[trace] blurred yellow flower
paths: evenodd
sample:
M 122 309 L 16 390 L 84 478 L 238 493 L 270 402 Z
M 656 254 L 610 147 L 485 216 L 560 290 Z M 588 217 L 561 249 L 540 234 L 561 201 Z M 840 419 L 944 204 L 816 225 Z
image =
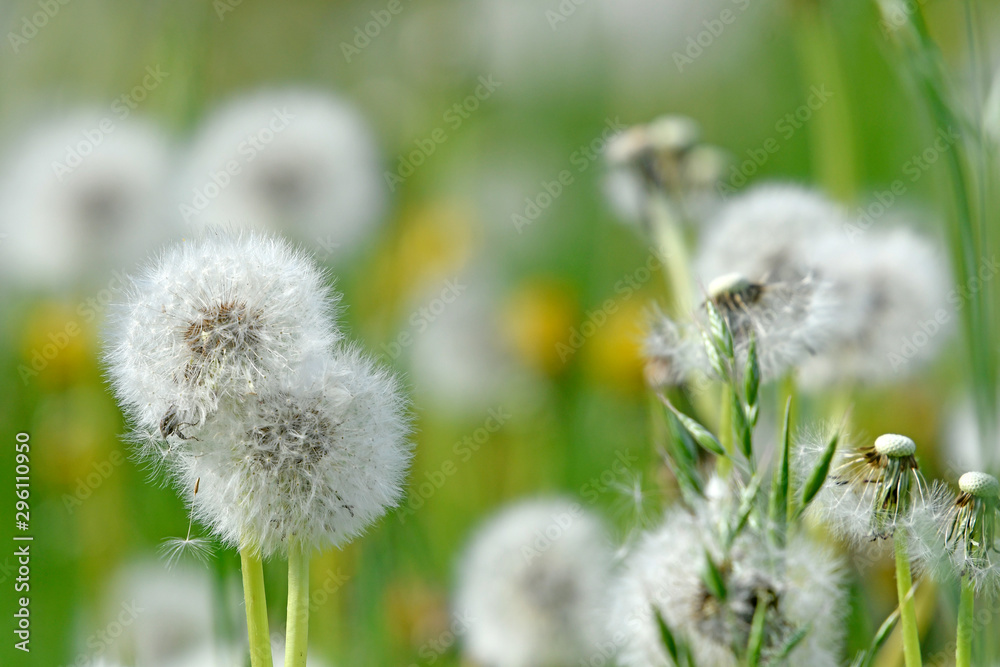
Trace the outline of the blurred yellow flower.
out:
M 559 374 L 566 366 L 566 361 L 559 353 L 559 346 L 567 337 L 576 318 L 578 309 L 574 296 L 566 286 L 553 280 L 539 279 L 522 286 L 511 295 L 505 307 L 505 333 L 514 351 L 525 364 L 548 375 Z

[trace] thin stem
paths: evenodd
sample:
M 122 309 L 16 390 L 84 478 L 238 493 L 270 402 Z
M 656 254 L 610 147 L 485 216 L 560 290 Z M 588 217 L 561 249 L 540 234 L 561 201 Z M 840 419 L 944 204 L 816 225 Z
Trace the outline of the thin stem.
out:
M 259 552 L 249 547 L 244 547 L 240 550 L 250 653 L 252 667 L 272 667 L 272 656 L 269 637 L 267 612 L 265 596 L 262 561 Z
M 802 73 L 811 97 L 817 89 L 824 91 L 829 87 L 829 100 L 818 102 L 825 107 L 809 124 L 813 167 L 821 182 L 831 195 L 844 202 L 849 202 L 854 198 L 855 182 L 855 158 L 853 125 L 850 112 L 849 93 L 838 56 L 836 40 L 823 2 L 793 2 L 797 11 L 798 23 L 795 33 Z
M 664 265 L 670 294 L 671 314 L 677 317 L 687 317 L 692 309 L 693 285 L 687 244 L 677 211 L 665 196 L 659 193 L 652 193 L 649 198 L 648 225 L 647 233 L 654 250 Z
M 310 559 L 309 550 L 298 544 L 292 544 L 289 549 L 288 590 L 285 667 L 305 667 L 307 654 L 309 610 L 309 565 Z
M 896 566 L 896 577 L 900 614 L 900 621 L 903 639 L 904 654 L 906 667 L 921 667 L 922 663 L 914 599 L 912 593 L 912 578 L 909 557 L 907 551 L 907 541 L 905 533 L 897 529 L 894 539 Z
M 728 381 L 724 381 L 721 388 L 719 426 L 718 436 L 721 445 L 726 452 L 727 457 L 717 457 L 717 473 L 724 478 L 732 470 L 732 462 L 735 458 L 735 449 L 733 439 L 732 410 L 732 387 Z
M 958 614 L 956 640 L 956 667 L 971 667 L 972 644 L 973 634 L 975 592 L 972 584 L 968 577 L 963 576 L 962 580 L 960 604 Z

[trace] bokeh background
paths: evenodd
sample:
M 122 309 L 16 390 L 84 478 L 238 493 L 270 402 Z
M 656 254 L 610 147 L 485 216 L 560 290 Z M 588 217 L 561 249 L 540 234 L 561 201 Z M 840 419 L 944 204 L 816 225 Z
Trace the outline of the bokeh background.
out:
M 730 152 L 732 189 L 771 179 L 816 185 L 854 210 L 904 175 L 905 165 L 934 141 L 929 122 L 893 60 L 875 3 L 868 0 L 373 0 L 364 2 L 6 1 L 0 7 L 0 149 L 4 175 L 0 248 L 18 249 L 4 255 L 0 374 L 0 487 L 0 582 L 4 630 L 0 665 L 92 665 L 104 654 L 129 665 L 196 664 L 190 656 L 221 635 L 244 641 L 237 554 L 219 549 L 208 565 L 185 561 L 169 572 L 156 548 L 188 530 L 183 500 L 129 458 L 122 418 L 101 374 L 100 339 L 106 306 L 122 275 L 165 242 L 198 234 L 180 213 L 178 197 L 191 197 L 181 174 L 215 112 L 248 96 L 288 89 L 321 91 L 355 107 L 375 140 L 378 163 L 339 166 L 373 170 L 377 189 L 361 201 L 363 229 L 345 242 L 334 219 L 328 229 L 291 226 L 285 231 L 336 275 L 347 331 L 403 375 L 413 402 L 416 454 L 404 504 L 352 545 L 314 559 L 311 643 L 318 658 L 334 665 L 460 664 L 459 642 L 447 612 L 457 559 L 473 528 L 494 509 L 518 497 L 566 494 L 608 518 L 620 540 L 655 518 L 674 488 L 655 453 L 656 409 L 643 380 L 640 350 L 644 311 L 662 294 L 663 278 L 634 226 L 613 211 L 604 195 L 603 149 L 610 132 L 672 112 L 696 118 L 705 140 Z M 144 122 L 167 157 L 148 171 L 150 233 L 119 249 L 119 229 L 100 227 L 64 235 L 24 199 L 62 196 L 30 185 L 33 165 L 21 149 L 36 130 L 85 114 L 114 117 L 124 94 L 134 105 L 127 121 Z M 958 351 L 950 350 L 914 379 L 853 395 L 855 428 L 873 434 L 905 428 L 922 445 L 928 468 L 947 472 L 949 416 L 964 394 Z M 13 442 L 21 430 L 31 435 L 32 637 L 30 657 L 13 650 Z M 891 572 L 875 564 L 855 583 L 849 648 L 861 647 L 894 604 Z M 957 78 L 981 85 L 982 73 L 967 51 L 969 25 L 955 3 L 930 1 L 924 7 Z M 932 164 L 908 190 L 895 212 L 933 234 L 948 209 L 942 164 Z M 285 565 L 266 563 L 273 630 L 282 628 Z M 951 621 L 923 605 L 931 646 L 947 640 Z M 543 196 L 565 170 L 571 175 L 556 196 Z M 599 322 L 593 318 L 608 298 L 618 306 Z M 779 147 L 746 168 L 765 144 Z M 202 664 L 222 664 L 216 645 Z

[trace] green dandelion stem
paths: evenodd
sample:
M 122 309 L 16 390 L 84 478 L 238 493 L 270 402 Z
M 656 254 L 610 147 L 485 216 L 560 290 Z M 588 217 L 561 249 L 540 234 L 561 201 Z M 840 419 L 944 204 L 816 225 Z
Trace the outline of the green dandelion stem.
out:
M 252 667 L 272 667 L 272 658 L 269 635 L 261 553 L 249 547 L 244 547 L 240 550 L 250 653 Z
M 907 541 L 904 531 L 897 531 L 894 538 L 897 590 L 900 613 L 900 622 L 903 639 L 904 656 L 906 667 L 921 667 L 922 663 L 914 599 L 912 593 L 913 586 L 910 563 L 907 551 Z
M 306 667 L 308 639 L 309 605 L 309 567 L 310 557 L 308 549 L 299 544 L 292 544 L 289 549 L 287 618 L 286 623 L 286 644 L 285 663 L 286 667 Z
M 963 576 L 961 588 L 961 595 L 957 623 L 956 646 L 956 667 L 971 667 L 972 642 L 973 636 L 975 590 L 972 583 L 967 576 Z

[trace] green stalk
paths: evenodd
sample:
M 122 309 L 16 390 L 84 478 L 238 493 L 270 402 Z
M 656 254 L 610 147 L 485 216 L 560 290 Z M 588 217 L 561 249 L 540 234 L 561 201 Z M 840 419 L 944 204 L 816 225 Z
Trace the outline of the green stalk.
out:
M 724 381 L 721 389 L 719 427 L 719 441 L 727 456 L 717 458 L 716 469 L 720 476 L 724 477 L 728 475 L 732 468 L 732 462 L 735 458 L 735 449 L 733 439 L 732 414 L 731 406 L 732 402 L 732 388 L 728 381 Z
M 956 667 L 971 667 L 972 644 L 973 634 L 975 592 L 972 584 L 968 577 L 962 576 L 961 595 L 957 623 L 956 646 Z
M 793 7 L 796 11 L 797 24 L 794 33 L 805 86 L 828 86 L 833 95 L 809 123 L 810 149 L 814 171 L 825 188 L 834 197 L 845 202 L 853 201 L 855 188 L 855 166 L 854 135 L 847 84 L 839 61 L 837 45 L 824 3 L 809 0 L 805 2 L 794 2 Z
M 909 63 L 928 104 L 934 124 L 939 131 L 959 131 L 963 138 L 943 154 L 953 192 L 955 209 L 955 224 L 949 225 L 949 238 L 955 261 L 956 276 L 960 285 L 968 287 L 975 283 L 983 255 L 981 249 L 990 248 L 989 239 L 980 237 L 990 228 L 982 219 L 977 226 L 973 200 L 974 184 L 965 162 L 962 142 L 967 140 L 967 127 L 953 110 L 953 104 L 944 76 L 939 52 L 930 34 L 919 3 L 914 0 L 907 0 L 907 10 L 917 43 L 908 50 Z M 981 449 L 985 460 L 993 463 L 989 447 L 997 427 L 995 408 L 997 401 L 997 356 L 993 349 L 989 305 L 993 303 L 992 285 L 985 281 L 978 292 L 970 297 L 968 307 L 962 309 L 962 319 L 974 388 L 974 394 Z
M 650 195 L 647 232 L 653 247 L 663 264 L 670 292 L 671 314 L 680 318 L 688 317 L 694 306 L 691 301 L 694 289 L 690 266 L 690 260 L 683 228 L 677 213 L 667 199 L 661 194 Z
M 240 550 L 250 653 L 252 667 L 272 667 L 272 656 L 269 636 L 262 563 L 260 553 L 249 547 L 244 547 Z
M 285 667 L 305 667 L 307 654 L 309 610 L 309 567 L 310 557 L 309 550 L 300 544 L 294 543 L 289 547 L 288 580 L 288 595 L 286 629 L 286 644 Z
M 906 667 L 921 667 L 922 662 L 921 658 L 919 638 L 914 599 L 912 593 L 912 578 L 909 558 L 907 552 L 906 537 L 904 531 L 896 531 L 894 539 L 896 566 L 896 577 L 905 662 Z

